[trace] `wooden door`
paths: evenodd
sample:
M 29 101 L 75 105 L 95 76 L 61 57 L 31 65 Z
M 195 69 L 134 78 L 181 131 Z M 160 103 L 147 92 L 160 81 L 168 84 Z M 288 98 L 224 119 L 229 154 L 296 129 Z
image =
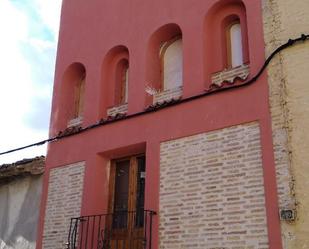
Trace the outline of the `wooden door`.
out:
M 110 240 L 109 245 L 111 249 L 144 249 L 144 199 L 145 177 L 145 155 L 140 155 L 112 161 L 111 167 L 110 180 L 109 205 L 109 210 L 110 216 L 108 220 L 108 226 L 110 230 Z

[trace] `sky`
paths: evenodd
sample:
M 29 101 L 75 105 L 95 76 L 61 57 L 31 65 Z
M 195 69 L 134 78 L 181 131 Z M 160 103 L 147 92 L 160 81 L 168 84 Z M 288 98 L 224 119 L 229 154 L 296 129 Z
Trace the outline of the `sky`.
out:
M 48 138 L 48 131 L 53 83 L 56 52 L 58 36 L 60 14 L 61 4 L 61 0 L 0 0 L 0 70 L 1 74 L 0 103 L 0 152 L 33 143 Z M 4 163 L 11 163 L 26 158 L 30 158 L 46 154 L 46 145 L 24 150 L 0 157 L 0 165 Z

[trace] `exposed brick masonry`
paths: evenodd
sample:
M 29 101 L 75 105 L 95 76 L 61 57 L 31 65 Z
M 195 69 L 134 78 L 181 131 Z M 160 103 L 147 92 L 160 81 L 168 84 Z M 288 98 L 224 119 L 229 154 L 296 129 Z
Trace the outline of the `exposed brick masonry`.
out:
M 160 249 L 187 248 L 213 249 L 230 248 L 268 248 L 268 243 L 262 166 L 259 124 L 255 123 L 250 123 L 210 132 L 161 143 L 160 182 Z
M 70 221 L 70 218 L 80 216 L 81 201 L 84 175 L 84 162 L 74 164 L 50 170 L 48 197 L 45 218 L 43 241 L 43 249 L 64 249 L 67 241 Z

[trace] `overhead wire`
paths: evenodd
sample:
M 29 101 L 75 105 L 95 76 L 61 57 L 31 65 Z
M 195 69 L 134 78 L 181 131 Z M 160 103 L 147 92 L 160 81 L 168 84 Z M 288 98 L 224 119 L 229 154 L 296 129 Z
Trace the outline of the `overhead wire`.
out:
M 230 90 L 241 88 L 250 85 L 258 80 L 274 57 L 280 52 L 294 45 L 298 42 L 309 40 L 309 34 L 302 34 L 301 36 L 295 39 L 290 39 L 285 43 L 276 48 L 267 58 L 258 72 L 252 78 L 245 82 L 241 84 L 233 85 L 229 85 L 228 87 L 224 87 L 212 89 L 211 88 L 207 90 L 203 93 L 186 98 L 171 102 L 166 105 L 159 106 L 158 108 L 148 108 L 143 111 L 127 115 L 121 115 L 115 118 L 110 119 L 102 120 L 96 123 L 83 128 L 80 128 L 69 133 L 61 132 L 56 136 L 37 142 L 20 147 L 9 150 L 2 152 L 0 152 L 0 156 L 3 155 L 26 149 L 31 147 L 44 145 L 44 144 L 61 140 L 68 137 L 77 135 L 86 131 L 94 129 L 98 127 L 133 118 L 144 115 L 161 110 L 166 108 L 184 103 L 198 99 L 207 96 Z

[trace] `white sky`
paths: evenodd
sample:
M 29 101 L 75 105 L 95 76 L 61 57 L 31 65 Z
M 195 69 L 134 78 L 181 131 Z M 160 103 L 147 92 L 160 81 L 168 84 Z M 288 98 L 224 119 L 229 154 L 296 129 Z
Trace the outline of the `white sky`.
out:
M 1 58 L 0 63 L 1 80 L 0 101 L 0 152 L 33 143 L 47 138 L 49 122 L 55 60 L 61 4 L 61 0 L 0 0 L 0 54 Z M 0 164 L 12 162 L 41 155 L 45 155 L 46 151 L 46 146 L 35 147 L 35 148 L 13 153 L 5 156 L 0 156 Z

